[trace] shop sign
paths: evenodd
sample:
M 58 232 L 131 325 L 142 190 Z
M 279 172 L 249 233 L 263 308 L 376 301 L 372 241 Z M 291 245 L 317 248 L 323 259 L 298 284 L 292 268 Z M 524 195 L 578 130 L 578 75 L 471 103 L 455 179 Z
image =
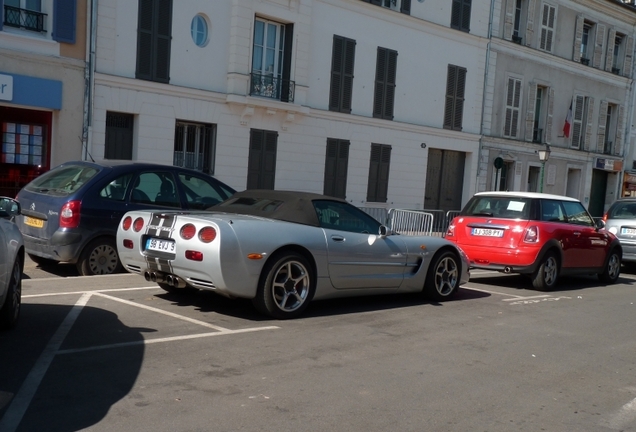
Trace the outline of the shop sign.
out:
M 617 160 L 602 158 L 596 158 L 595 168 L 604 170 L 609 171 L 622 171 L 622 160 Z
M 624 182 L 629 183 L 636 183 L 636 175 L 625 173 L 624 178 Z
M 9 75 L 0 74 L 0 100 L 13 101 L 13 76 Z

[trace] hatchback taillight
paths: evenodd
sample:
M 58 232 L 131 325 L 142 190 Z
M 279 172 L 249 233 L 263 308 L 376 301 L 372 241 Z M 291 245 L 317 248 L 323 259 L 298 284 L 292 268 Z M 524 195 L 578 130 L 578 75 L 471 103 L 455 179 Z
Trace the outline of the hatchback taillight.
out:
M 64 204 L 60 210 L 59 225 L 62 228 L 75 228 L 79 226 L 80 219 L 80 215 L 81 201 L 75 200 L 74 201 L 70 201 Z
M 603 221 L 606 222 L 607 222 L 608 217 L 608 213 L 604 213 L 603 217 L 602 218 Z
M 527 243 L 537 243 L 539 240 L 539 230 L 537 226 L 531 226 L 526 229 L 524 236 L 523 241 Z
M 447 231 L 445 235 L 445 237 L 453 237 L 454 235 L 455 229 L 455 225 L 451 223 L 448 227 Z

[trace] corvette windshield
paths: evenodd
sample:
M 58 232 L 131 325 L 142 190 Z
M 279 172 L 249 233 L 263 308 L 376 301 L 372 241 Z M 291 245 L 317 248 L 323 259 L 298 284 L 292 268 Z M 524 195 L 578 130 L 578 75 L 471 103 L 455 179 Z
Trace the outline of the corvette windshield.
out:
M 491 196 L 474 196 L 461 214 L 465 216 L 478 216 L 493 217 L 511 219 L 530 219 L 530 208 L 531 198 Z

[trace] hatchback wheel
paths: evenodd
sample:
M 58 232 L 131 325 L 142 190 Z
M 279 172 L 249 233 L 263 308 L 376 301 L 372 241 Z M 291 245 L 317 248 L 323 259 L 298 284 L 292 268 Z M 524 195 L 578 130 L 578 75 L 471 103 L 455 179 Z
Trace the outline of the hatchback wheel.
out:
M 621 256 L 615 249 L 610 252 L 603 273 L 598 274 L 599 279 L 603 282 L 612 284 L 617 282 L 620 274 L 621 264 Z
M 543 291 L 550 291 L 556 284 L 559 271 L 559 263 L 554 252 L 549 252 L 545 254 L 539 267 L 532 276 L 532 281 L 534 288 Z
M 13 265 L 6 298 L 4 304 L 0 310 L 0 329 L 9 329 L 14 328 L 17 323 L 20 311 L 21 301 L 22 264 L 19 257 L 17 257 Z
M 78 262 L 77 267 L 80 274 L 85 276 L 96 275 L 101 275 L 112 274 L 121 272 L 123 268 L 119 259 L 115 243 L 111 238 L 99 238 L 88 244 L 83 251 Z

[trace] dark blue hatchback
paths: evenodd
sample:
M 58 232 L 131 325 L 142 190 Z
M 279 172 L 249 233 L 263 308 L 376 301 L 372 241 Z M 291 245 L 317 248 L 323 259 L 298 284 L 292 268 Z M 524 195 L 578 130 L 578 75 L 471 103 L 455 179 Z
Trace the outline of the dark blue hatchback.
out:
M 107 161 L 98 163 L 79 161 L 65 163 L 43 174 L 25 186 L 16 196 L 23 210 L 16 222 L 24 238 L 25 249 L 32 260 L 41 265 L 62 262 L 76 263 L 81 275 L 109 274 L 121 271 L 122 267 L 118 257 L 115 240 L 118 224 L 124 214 L 130 210 L 158 208 L 204 210 L 230 197 L 235 190 L 216 179 L 200 172 L 173 166 L 123 161 Z

